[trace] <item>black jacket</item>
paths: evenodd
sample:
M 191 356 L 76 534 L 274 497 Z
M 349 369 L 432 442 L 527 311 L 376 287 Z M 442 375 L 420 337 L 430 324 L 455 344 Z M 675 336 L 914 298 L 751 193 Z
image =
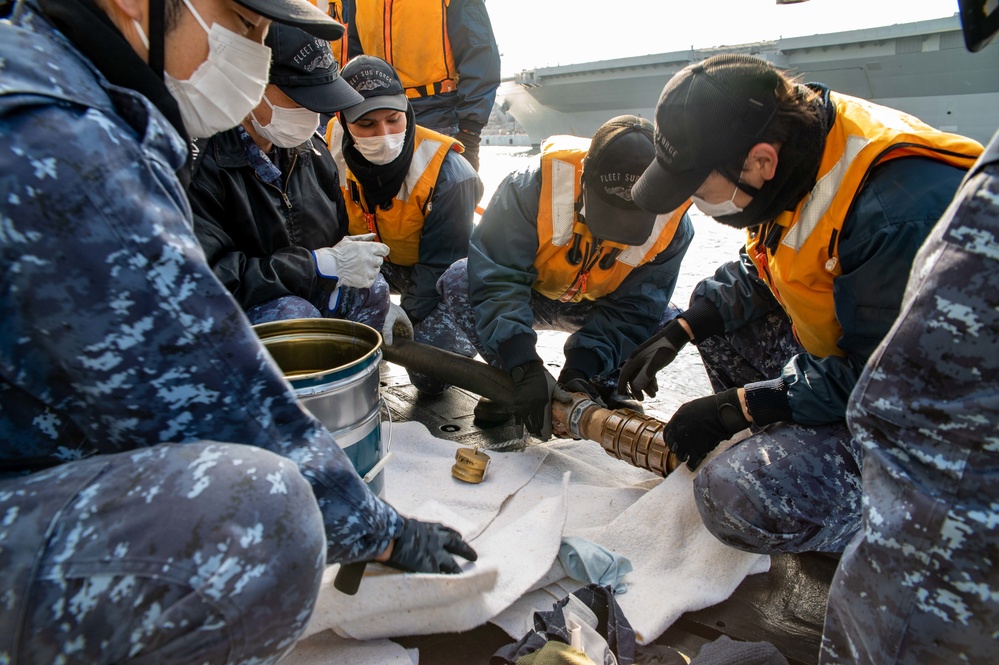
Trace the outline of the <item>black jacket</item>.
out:
M 242 138 L 237 128 L 216 135 L 199 145 L 189 195 L 194 214 L 196 233 L 214 273 L 235 297 L 244 310 L 282 296 L 295 295 L 316 302 L 334 289 L 337 280 L 318 277 L 311 250 L 334 245 L 347 234 L 347 218 L 335 164 L 322 139 L 317 135 L 304 145 L 293 149 L 275 148 L 269 156 L 282 173 L 282 178 L 272 185 L 261 179 L 250 164 Z

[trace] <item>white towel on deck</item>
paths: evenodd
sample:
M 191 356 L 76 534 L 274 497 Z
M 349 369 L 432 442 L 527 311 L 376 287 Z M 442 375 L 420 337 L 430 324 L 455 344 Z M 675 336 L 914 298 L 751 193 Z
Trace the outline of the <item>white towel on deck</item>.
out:
M 615 597 L 643 645 L 655 640 L 683 613 L 711 606 L 729 597 L 746 575 L 769 571 L 769 557 L 735 550 L 715 539 L 705 528 L 694 503 L 691 483 L 695 475 L 683 465 L 664 479 L 611 458 L 594 442 L 558 442 L 549 446 L 549 454 L 538 473 L 544 473 L 549 466 L 564 469 L 578 468 L 589 482 L 598 482 L 603 476 L 610 485 L 619 474 L 634 482 L 632 486 L 600 489 L 570 480 L 570 510 L 564 535 L 584 537 L 628 558 L 635 569 L 623 578 L 629 591 Z M 550 611 L 552 604 L 580 586 L 582 582 L 565 577 L 558 562 L 544 580 L 550 583 L 525 595 L 492 621 L 517 639 L 533 627 L 533 611 Z M 722 446 L 711 457 L 728 447 Z
M 533 610 L 549 611 L 554 603 L 584 583 L 567 577 L 556 557 L 562 536 L 582 536 L 630 559 L 635 569 L 624 578 L 630 590 L 616 598 L 643 645 L 656 639 L 683 613 L 709 606 L 727 598 L 747 574 L 768 570 L 769 557 L 740 552 L 723 545 L 707 532 L 698 515 L 690 488 L 694 474 L 682 468 L 665 479 L 608 456 L 598 444 L 586 441 L 560 441 L 532 446 L 520 453 L 493 453 L 484 484 L 464 484 L 450 477 L 456 443 L 435 438 L 420 423 L 393 424 L 395 457 L 386 468 L 386 499 L 404 515 L 443 522 L 460 530 L 479 552 L 480 560 L 458 576 L 405 574 L 371 565 L 355 597 L 340 594 L 329 584 L 337 567 L 329 569 L 306 636 L 329 629 L 340 635 L 367 640 L 395 636 L 464 631 L 491 620 L 518 640 L 531 626 Z

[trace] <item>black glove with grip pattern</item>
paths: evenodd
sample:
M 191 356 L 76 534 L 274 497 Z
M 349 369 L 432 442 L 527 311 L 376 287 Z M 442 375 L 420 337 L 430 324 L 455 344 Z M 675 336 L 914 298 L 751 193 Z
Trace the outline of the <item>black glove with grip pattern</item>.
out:
M 517 424 L 523 424 L 530 433 L 544 441 L 548 440 L 552 434 L 551 417 L 551 403 L 556 381 L 540 360 L 533 360 L 513 368 L 511 375 L 514 385 L 514 413 Z
M 453 555 L 461 556 L 469 561 L 477 560 L 477 553 L 465 542 L 460 533 L 439 523 L 424 522 L 404 517 L 402 530 L 396 539 L 390 556 L 386 565 L 408 572 L 457 574 L 461 572 L 460 566 Z
M 738 387 L 716 394 L 696 399 L 681 405 L 663 429 L 664 438 L 669 448 L 681 462 L 685 462 L 690 470 L 696 469 L 710 452 L 715 449 L 720 442 L 728 439 L 749 426 L 750 422 L 744 416 L 738 394 Z
M 660 331 L 635 349 L 621 368 L 618 382 L 618 386 L 626 386 L 633 398 L 640 401 L 644 398 L 643 392 L 654 398 L 658 390 L 657 373 L 673 361 L 682 347 L 691 340 L 688 334 L 677 320 L 673 320 Z

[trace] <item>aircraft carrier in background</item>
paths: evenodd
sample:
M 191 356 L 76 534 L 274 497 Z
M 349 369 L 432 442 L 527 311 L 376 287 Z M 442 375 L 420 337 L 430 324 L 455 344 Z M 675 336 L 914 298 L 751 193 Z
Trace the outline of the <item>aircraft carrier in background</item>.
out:
M 617 115 L 629 113 L 652 119 L 659 94 L 669 78 L 683 67 L 721 53 L 751 54 L 765 59 L 805 82 L 820 81 L 834 90 L 907 112 L 942 130 L 960 133 L 986 144 L 999 124 L 999 39 L 975 55 L 965 49 L 958 14 L 951 17 L 881 27 L 728 46 L 706 48 L 526 70 L 501 83 L 497 102 L 517 120 L 530 136 L 531 144 L 539 144 L 549 136 L 562 133 L 590 137 L 603 122 Z

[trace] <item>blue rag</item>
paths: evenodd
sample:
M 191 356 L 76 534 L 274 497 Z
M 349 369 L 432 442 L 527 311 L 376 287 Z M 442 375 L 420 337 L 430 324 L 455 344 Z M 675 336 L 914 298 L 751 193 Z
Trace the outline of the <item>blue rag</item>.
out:
M 620 580 L 634 569 L 628 558 L 614 553 L 600 545 L 586 539 L 577 537 L 562 538 L 559 554 L 559 559 L 566 572 L 574 579 L 606 586 L 611 586 L 615 594 L 625 594 L 628 586 Z

